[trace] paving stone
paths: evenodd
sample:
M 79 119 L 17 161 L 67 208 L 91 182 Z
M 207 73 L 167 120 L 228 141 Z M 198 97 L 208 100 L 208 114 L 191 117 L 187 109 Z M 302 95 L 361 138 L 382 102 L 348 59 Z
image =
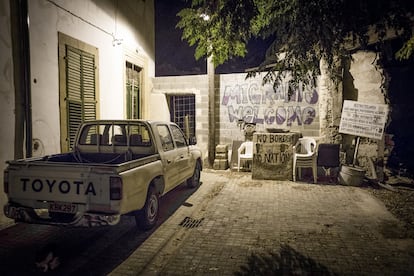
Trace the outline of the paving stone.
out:
M 201 177 L 203 184 L 187 201 L 193 204 L 191 208 L 181 207 L 126 260 L 112 272 L 112 275 L 138 274 L 175 275 L 233 275 L 238 272 L 249 276 L 258 266 L 268 274 L 286 273 L 340 275 L 408 275 L 414 273 L 414 241 L 410 239 L 398 239 L 384 236 L 382 229 L 386 227 L 401 227 L 401 223 L 388 211 L 382 203 L 361 188 L 336 185 L 310 184 L 298 182 L 265 180 L 251 180 L 251 173 L 239 172 L 204 170 Z M 186 217 L 197 219 L 205 218 L 197 228 L 183 228 L 178 225 Z M 275 271 L 275 267 L 280 267 L 281 271 Z

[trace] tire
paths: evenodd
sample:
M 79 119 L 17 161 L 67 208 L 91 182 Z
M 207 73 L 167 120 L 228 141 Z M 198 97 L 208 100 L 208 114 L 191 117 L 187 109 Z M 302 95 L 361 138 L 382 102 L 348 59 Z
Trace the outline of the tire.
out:
M 143 208 L 139 211 L 136 213 L 135 217 L 136 223 L 138 228 L 145 231 L 148 230 L 152 229 L 156 224 L 159 216 L 159 197 L 155 190 L 153 186 L 150 186 L 148 192 L 145 204 Z
M 200 162 L 197 161 L 195 167 L 193 174 L 188 180 L 187 178 L 187 186 L 190 188 L 197 188 L 200 184 L 200 177 L 201 167 Z

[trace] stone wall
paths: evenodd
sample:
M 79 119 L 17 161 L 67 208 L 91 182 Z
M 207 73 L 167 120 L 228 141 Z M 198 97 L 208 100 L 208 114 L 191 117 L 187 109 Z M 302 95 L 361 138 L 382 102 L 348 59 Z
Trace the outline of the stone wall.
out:
M 330 74 L 328 72 L 327 63 L 323 60 L 321 60 L 320 65 L 321 75 L 319 78 L 319 89 L 320 93 L 319 104 L 320 133 L 321 138 L 319 142 L 328 143 L 333 143 L 340 144 L 342 141 L 342 136 L 338 132 L 340 122 L 343 98 L 342 95 L 342 83 L 337 79 L 332 79 Z
M 386 80 L 382 69 L 378 61 L 378 54 L 373 52 L 363 51 L 358 51 L 352 55 L 350 70 L 350 72 L 354 80 L 354 86 L 357 91 L 358 96 L 357 100 L 360 102 L 364 102 L 374 104 L 386 104 L 386 99 L 384 87 Z M 357 163 L 365 168 L 370 177 L 373 173 L 369 159 L 371 159 L 376 169 L 375 173 L 376 173 L 379 179 L 382 179 L 383 171 L 384 147 L 384 137 L 382 140 L 378 140 L 366 138 L 361 138 L 357 156 Z

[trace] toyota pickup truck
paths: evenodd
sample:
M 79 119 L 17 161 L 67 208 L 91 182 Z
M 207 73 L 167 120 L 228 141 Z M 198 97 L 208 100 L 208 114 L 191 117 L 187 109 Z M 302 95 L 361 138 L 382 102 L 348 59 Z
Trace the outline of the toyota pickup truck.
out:
M 4 190 L 9 200 L 4 207 L 4 214 L 18 222 L 64 226 L 92 227 L 92 226 L 116 225 L 120 220 L 121 215 L 133 215 L 139 228 L 147 230 L 155 226 L 159 213 L 159 198 L 184 182 L 191 188 L 195 188 L 199 185 L 202 166 L 201 152 L 195 145 L 195 139 L 188 140 L 176 124 L 169 122 L 157 122 L 142 120 L 96 120 L 82 124 L 76 136 L 72 152 L 50 155 L 41 157 L 7 161 L 8 165 L 4 172 Z

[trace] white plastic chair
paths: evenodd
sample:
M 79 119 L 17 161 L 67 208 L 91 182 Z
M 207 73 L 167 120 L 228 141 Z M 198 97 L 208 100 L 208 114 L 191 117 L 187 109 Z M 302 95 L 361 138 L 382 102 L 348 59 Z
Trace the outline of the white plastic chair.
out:
M 241 161 L 244 161 L 253 160 L 253 142 L 251 141 L 245 141 L 247 142 L 243 142 L 238 149 L 238 171 L 240 171 L 240 165 Z
M 296 171 L 298 168 L 298 175 L 301 179 L 301 168 L 307 168 L 311 167 L 312 169 L 314 183 L 318 182 L 317 181 L 317 144 L 314 138 L 307 137 L 303 137 L 305 138 L 300 138 L 296 144 L 293 148 L 293 181 L 296 181 Z M 297 152 L 300 146 L 300 153 Z

